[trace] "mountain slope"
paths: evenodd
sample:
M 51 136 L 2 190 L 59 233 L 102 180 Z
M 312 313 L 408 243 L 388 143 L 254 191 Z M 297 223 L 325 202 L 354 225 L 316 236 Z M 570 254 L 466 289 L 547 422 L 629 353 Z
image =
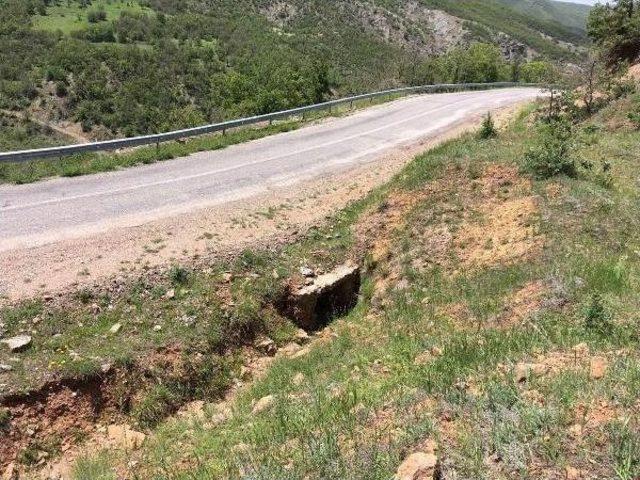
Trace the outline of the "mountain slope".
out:
M 575 20 L 561 25 L 563 8 L 531 0 L 91 0 L 50 1 L 46 0 L 0 0 L 0 109 L 15 110 L 49 124 L 58 121 L 73 121 L 94 139 L 154 132 L 196 125 L 232 117 L 263 113 L 320 101 L 334 96 L 417 83 L 508 80 L 519 78 L 510 62 L 517 57 L 528 61 L 539 58 L 576 61 L 585 33 L 575 26 Z M 467 47 L 480 42 L 500 47 Z
M 588 15 L 592 7 L 586 5 L 546 0 L 499 0 L 517 11 L 529 17 L 553 24 L 559 24 L 573 32 L 583 39 L 585 38 L 585 28 Z

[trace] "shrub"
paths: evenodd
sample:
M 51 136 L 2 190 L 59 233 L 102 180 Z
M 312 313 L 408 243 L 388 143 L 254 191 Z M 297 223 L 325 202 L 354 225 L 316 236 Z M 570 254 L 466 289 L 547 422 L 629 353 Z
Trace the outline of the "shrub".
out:
M 576 176 L 576 164 L 572 155 L 573 145 L 573 129 L 571 124 L 567 121 L 561 118 L 557 118 L 541 124 L 537 140 L 537 144 L 526 153 L 523 166 L 524 170 L 532 174 L 541 179 L 550 178 L 557 175 L 564 174 L 572 177 Z
M 478 133 L 478 138 L 483 140 L 486 139 L 494 138 L 497 136 L 497 132 L 494 121 L 490 112 L 488 112 L 485 118 L 482 123 L 481 127 Z
M 612 325 L 611 323 L 612 315 L 606 307 L 601 295 L 598 293 L 594 293 L 591 298 L 591 301 L 585 311 L 585 327 L 598 333 L 605 334 L 611 331 Z
M 187 283 L 189 275 L 187 270 L 185 268 L 178 266 L 173 266 L 169 271 L 169 278 L 172 284 L 177 285 L 182 285 Z
M 95 10 L 90 10 L 87 15 L 87 19 L 89 23 L 98 23 L 104 21 L 106 21 L 107 17 L 106 11 L 102 9 L 97 9 Z
M 10 411 L 7 409 L 3 408 L 1 409 L 0 410 L 0 431 L 3 431 L 8 430 L 10 424 L 11 416 Z

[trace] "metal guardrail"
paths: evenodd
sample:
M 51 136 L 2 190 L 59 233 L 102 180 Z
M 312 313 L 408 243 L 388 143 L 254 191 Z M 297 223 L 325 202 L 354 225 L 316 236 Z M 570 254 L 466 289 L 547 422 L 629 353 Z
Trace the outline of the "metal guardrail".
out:
M 310 112 L 322 110 L 330 110 L 332 107 L 361 100 L 372 99 L 393 94 L 434 93 L 473 90 L 483 90 L 514 87 L 540 87 L 540 84 L 528 84 L 507 82 L 493 83 L 446 84 L 398 88 L 339 99 L 321 103 L 268 114 L 255 116 L 197 127 L 162 133 L 128 138 L 73 145 L 6 152 L 0 152 L 0 163 L 7 162 L 22 162 L 35 159 L 60 158 L 81 153 L 109 151 L 118 149 L 148 145 L 157 145 L 164 142 L 217 132 L 225 132 L 229 129 L 301 115 Z

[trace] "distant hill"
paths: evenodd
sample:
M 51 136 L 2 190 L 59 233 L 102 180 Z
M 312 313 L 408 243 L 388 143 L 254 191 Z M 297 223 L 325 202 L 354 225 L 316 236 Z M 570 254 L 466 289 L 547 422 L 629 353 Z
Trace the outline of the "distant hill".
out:
M 586 23 L 591 7 L 587 5 L 547 0 L 500 0 L 515 10 L 533 19 L 536 19 L 550 25 L 557 24 L 573 32 L 581 39 L 585 38 Z
M 538 0 L 0 0 L 0 109 L 15 110 L 53 126 L 57 121 L 74 122 L 94 139 L 161 131 L 242 115 L 257 114 L 324 100 L 333 96 L 416 83 L 509 80 L 521 78 L 518 64 L 535 60 L 577 61 L 587 40 L 583 23 L 589 7 Z M 529 71 L 545 72 L 544 66 L 537 65 Z

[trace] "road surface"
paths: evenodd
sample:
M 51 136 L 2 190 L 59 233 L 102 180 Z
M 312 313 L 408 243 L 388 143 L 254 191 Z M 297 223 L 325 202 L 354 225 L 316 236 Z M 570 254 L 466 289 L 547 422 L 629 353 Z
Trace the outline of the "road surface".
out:
M 375 160 L 387 151 L 447 129 L 467 117 L 536 97 L 541 92 L 530 88 L 511 89 L 415 96 L 363 110 L 351 115 L 217 151 L 202 152 L 178 159 L 114 172 L 71 178 L 58 178 L 27 185 L 0 185 L 0 251 L 43 245 L 63 239 L 103 232 L 113 228 L 140 225 L 152 220 L 204 207 L 248 197 L 270 188 L 293 184 Z

